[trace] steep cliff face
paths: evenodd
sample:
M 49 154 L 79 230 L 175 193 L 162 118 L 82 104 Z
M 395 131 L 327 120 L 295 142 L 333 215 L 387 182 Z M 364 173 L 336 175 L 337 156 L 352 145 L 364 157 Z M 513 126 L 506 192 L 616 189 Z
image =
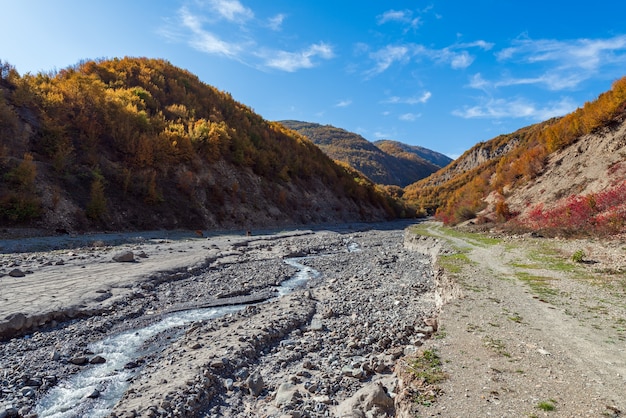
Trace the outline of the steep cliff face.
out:
M 497 145 L 490 142 L 485 142 L 477 144 L 442 170 L 431 176 L 425 179 L 422 185 L 427 186 L 438 186 L 454 178 L 454 177 L 477 168 L 482 165 L 509 153 L 519 145 L 520 141 L 519 137 L 513 136 L 503 141 L 498 141 Z
M 509 205 L 514 212 L 519 212 L 522 218 L 527 217 L 530 211 L 539 204 L 547 208 L 553 207 L 571 196 L 596 194 L 608 190 L 626 180 L 626 114 L 616 118 L 616 123 L 607 126 L 591 134 L 585 135 L 569 146 L 550 155 L 545 167 L 541 174 L 523 187 L 513 189 L 506 200 Z

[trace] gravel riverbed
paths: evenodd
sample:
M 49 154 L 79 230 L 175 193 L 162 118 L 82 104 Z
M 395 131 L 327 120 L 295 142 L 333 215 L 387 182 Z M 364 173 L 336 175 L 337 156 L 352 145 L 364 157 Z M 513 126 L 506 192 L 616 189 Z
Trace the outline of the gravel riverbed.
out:
M 0 259 L 0 328 L 5 338 L 0 344 L 0 416 L 110 416 L 114 417 L 209 416 L 321 417 L 326 416 L 396 416 L 398 395 L 404 389 L 393 368 L 399 358 L 412 353 L 435 331 L 437 306 L 431 257 L 404 245 L 406 223 L 318 230 L 301 230 L 251 236 L 231 235 L 169 239 L 147 238 L 113 246 L 103 242 L 72 249 L 4 253 Z M 95 353 L 93 344 L 130 330 L 141 330 L 177 312 L 243 303 L 219 318 L 196 320 L 155 333 L 137 347 L 138 356 L 122 367 L 129 375 L 121 397 L 111 402 L 106 384 L 97 385 L 70 410 L 50 412 L 39 404 L 56 388 L 63 387 L 69 379 L 112 360 Z M 307 283 L 284 296 L 277 297 L 278 285 L 305 268 L 310 272 Z M 100 409 L 106 399 L 113 407 Z M 131 261 L 119 261 L 124 253 Z M 291 258 L 299 264 L 286 263 Z

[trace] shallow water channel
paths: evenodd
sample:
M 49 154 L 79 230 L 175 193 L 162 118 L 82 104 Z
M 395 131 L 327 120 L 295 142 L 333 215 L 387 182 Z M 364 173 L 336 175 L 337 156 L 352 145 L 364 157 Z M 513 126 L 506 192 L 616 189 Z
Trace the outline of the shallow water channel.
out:
M 88 416 L 93 418 L 106 416 L 127 390 L 130 380 L 141 368 L 125 369 L 126 365 L 150 353 L 144 348 L 147 341 L 162 332 L 198 321 L 218 318 L 244 309 L 247 305 L 241 305 L 188 310 L 169 314 L 156 323 L 140 329 L 135 329 L 104 339 L 89 346 L 90 351 L 106 359 L 105 363 L 98 365 L 90 365 L 80 372 L 51 389 L 38 403 L 36 410 L 39 417 L 66 418 L 81 416 Z M 283 281 L 277 289 L 279 297 L 289 294 L 310 280 L 319 276 L 319 272 L 298 262 L 299 257 L 284 260 L 288 264 L 298 270 L 290 279 Z M 154 347 L 153 352 L 164 347 Z

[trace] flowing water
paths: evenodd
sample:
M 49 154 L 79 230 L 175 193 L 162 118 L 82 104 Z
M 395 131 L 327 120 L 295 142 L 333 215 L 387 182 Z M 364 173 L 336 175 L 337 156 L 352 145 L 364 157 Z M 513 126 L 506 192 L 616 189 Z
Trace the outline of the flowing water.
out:
M 217 318 L 243 309 L 247 305 L 237 305 L 224 307 L 197 309 L 179 312 L 168 315 L 158 322 L 144 328 L 131 330 L 89 345 L 89 349 L 95 354 L 106 358 L 106 363 L 88 366 L 82 371 L 51 389 L 41 400 L 36 409 L 39 417 L 64 418 L 71 418 L 79 416 L 100 417 L 106 416 L 128 388 L 130 379 L 135 375 L 138 369 L 126 369 L 126 365 L 151 352 L 142 348 L 148 340 L 162 332 L 198 321 Z M 321 273 L 300 263 L 295 259 L 288 259 L 284 261 L 298 270 L 291 278 L 281 283 L 277 292 L 281 296 L 289 294 L 312 278 L 318 277 Z

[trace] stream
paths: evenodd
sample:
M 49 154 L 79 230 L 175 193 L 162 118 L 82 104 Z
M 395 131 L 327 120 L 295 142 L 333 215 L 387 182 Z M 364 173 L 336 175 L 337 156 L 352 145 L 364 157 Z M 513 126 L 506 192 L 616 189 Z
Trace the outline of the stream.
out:
M 142 368 L 138 367 L 128 368 L 127 366 L 148 354 L 156 352 L 164 347 L 143 348 L 146 342 L 160 333 L 198 321 L 214 319 L 243 310 L 247 305 L 239 305 L 189 310 L 173 313 L 166 316 L 158 322 L 140 329 L 135 329 L 104 339 L 89 346 L 90 351 L 106 359 L 104 364 L 86 366 L 84 370 L 55 386 L 41 399 L 36 408 L 39 417 L 68 418 L 80 416 L 99 417 L 106 416 L 127 390 L 131 379 Z M 303 286 L 311 279 L 319 277 L 321 273 L 298 262 L 299 258 L 284 259 L 284 262 L 298 270 L 294 275 L 281 283 L 277 290 L 279 297 L 286 295 Z

